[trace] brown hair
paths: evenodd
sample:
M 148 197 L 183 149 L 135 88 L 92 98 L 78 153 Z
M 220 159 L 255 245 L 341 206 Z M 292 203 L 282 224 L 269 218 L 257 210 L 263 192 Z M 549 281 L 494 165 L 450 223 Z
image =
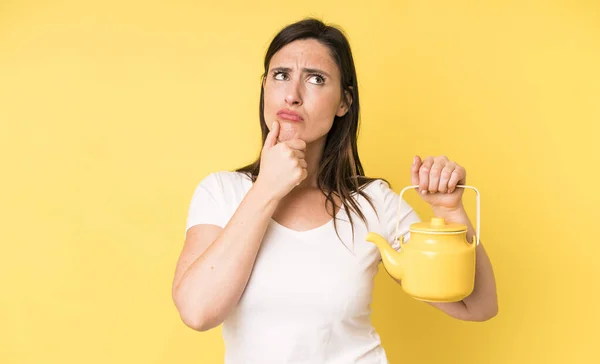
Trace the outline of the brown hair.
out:
M 318 173 L 318 187 L 324 194 L 335 212 L 337 207 L 332 196 L 334 193 L 340 198 L 347 212 L 354 211 L 366 224 L 366 219 L 352 195 L 356 192 L 365 198 L 373 208 L 373 202 L 362 190 L 370 183 L 377 179 L 366 177 L 358 154 L 357 141 L 359 126 L 359 100 L 358 85 L 353 57 L 349 43 L 342 30 L 325 24 L 321 21 L 313 18 L 308 18 L 292 24 L 282 29 L 273 39 L 265 55 L 263 79 L 268 73 L 270 62 L 274 54 L 286 45 L 296 40 L 309 39 L 314 39 L 328 47 L 330 54 L 340 70 L 342 95 L 347 94 L 352 99 L 348 112 L 342 117 L 336 116 L 332 127 L 328 133 Z M 264 116 L 264 90 L 261 83 L 259 112 L 263 146 L 269 132 Z M 258 159 L 253 163 L 235 170 L 246 174 L 255 182 L 260 170 L 260 154 Z M 332 214 L 335 229 L 337 234 L 336 214 Z M 354 232 L 354 227 L 351 214 L 347 213 Z

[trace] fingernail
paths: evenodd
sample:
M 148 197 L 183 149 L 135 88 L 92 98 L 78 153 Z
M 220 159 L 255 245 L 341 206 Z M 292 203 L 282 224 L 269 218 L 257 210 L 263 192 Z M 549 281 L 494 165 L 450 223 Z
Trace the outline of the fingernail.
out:
M 416 155 L 413 159 L 413 164 L 414 166 L 417 162 L 417 158 Z
M 275 128 L 275 122 L 272 123 L 272 128 Z
M 421 193 L 423 195 L 425 195 L 429 192 L 426 190 L 422 190 Z

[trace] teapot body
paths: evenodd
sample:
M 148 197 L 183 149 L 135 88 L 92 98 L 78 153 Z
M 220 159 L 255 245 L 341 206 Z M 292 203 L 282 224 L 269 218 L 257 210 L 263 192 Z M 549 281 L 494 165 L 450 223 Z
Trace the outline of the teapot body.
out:
M 442 235 L 418 232 L 411 232 L 411 239 L 406 243 L 402 242 L 400 254 L 402 255 L 403 271 L 402 286 L 404 291 L 415 299 L 433 302 L 454 302 L 459 301 L 471 294 L 474 288 L 475 270 L 476 261 L 475 256 L 476 243 L 468 243 L 465 232 Z
M 400 234 L 401 213 L 402 209 L 399 205 L 395 239 L 401 244 L 398 252 L 380 235 L 374 232 L 368 232 L 366 240 L 375 244 L 380 251 L 384 267 L 391 276 L 401 282 L 404 291 L 417 300 L 433 302 L 457 302 L 470 295 L 474 288 L 476 269 L 476 249 L 480 241 L 480 193 L 475 187 L 462 185 L 456 187 L 473 189 L 477 195 L 477 218 L 475 234 L 471 243 L 467 240 L 467 226 L 463 224 L 447 223 L 440 217 L 433 217 L 430 222 L 413 223 L 410 227 L 410 237 L 408 241 L 404 242 L 404 236 Z M 416 189 L 420 186 L 413 185 L 404 188 L 400 193 L 399 204 L 403 203 L 402 194 L 409 189 Z

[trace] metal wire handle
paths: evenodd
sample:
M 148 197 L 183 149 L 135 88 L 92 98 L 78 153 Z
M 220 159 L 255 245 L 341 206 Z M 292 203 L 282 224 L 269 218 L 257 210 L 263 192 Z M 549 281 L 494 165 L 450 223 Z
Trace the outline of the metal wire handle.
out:
M 480 241 L 480 193 L 475 187 L 466 185 L 457 185 L 456 187 L 475 190 L 476 194 L 476 245 L 479 245 Z M 399 239 L 399 228 L 401 220 L 401 212 L 400 208 L 402 201 L 402 196 L 406 190 L 419 187 L 417 184 L 412 186 L 408 186 L 403 189 L 402 190 L 399 195 L 399 200 L 398 217 L 395 231 L 395 235 L 394 239 Z

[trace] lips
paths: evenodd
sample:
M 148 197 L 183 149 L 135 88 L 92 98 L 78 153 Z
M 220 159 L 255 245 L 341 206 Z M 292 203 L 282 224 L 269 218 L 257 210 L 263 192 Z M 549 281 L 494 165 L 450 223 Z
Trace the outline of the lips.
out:
M 297 113 L 291 110 L 287 109 L 282 109 L 277 112 L 277 116 L 285 120 L 299 122 L 303 120 L 303 118 Z

